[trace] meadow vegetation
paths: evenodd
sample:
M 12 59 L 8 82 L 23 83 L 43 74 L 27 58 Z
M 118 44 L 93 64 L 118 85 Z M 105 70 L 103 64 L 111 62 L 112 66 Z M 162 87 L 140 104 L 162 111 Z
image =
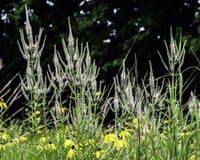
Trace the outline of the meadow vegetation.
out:
M 153 68 L 154 64 L 149 63 L 149 71 L 146 77 L 138 81 L 136 73 L 128 69 L 125 64 L 127 59 L 124 60 L 119 74 L 113 77 L 113 85 L 109 88 L 105 86 L 101 82 L 97 80 L 100 69 L 91 58 L 88 44 L 78 43 L 78 40 L 73 37 L 69 19 L 69 33 L 68 40 L 62 39 L 62 44 L 63 50 L 58 52 L 55 45 L 54 49 L 53 64 L 48 66 L 48 71 L 43 70 L 40 62 L 46 38 L 43 34 L 43 30 L 41 28 L 37 36 L 33 35 L 29 17 L 26 8 L 26 16 L 25 31 L 20 29 L 20 41 L 18 41 L 19 48 L 22 55 L 27 64 L 25 75 L 17 75 L 12 78 L 20 77 L 21 82 L 11 94 L 9 89 L 10 81 L 5 87 L 0 90 L 0 160 L 61 160 L 74 159 L 78 160 L 89 159 L 93 160 L 97 159 L 106 160 L 116 159 L 131 160 L 198 160 L 200 156 L 200 102 L 195 94 L 191 90 L 191 95 L 186 103 L 183 103 L 183 94 L 187 88 L 187 84 L 188 80 L 184 80 L 182 67 L 184 62 L 185 52 L 185 41 L 175 41 L 171 32 L 171 40 L 169 44 L 165 42 L 166 48 L 167 60 L 162 58 L 164 53 L 158 53 L 163 64 L 166 70 L 166 74 L 158 78 L 154 78 Z M 27 103 L 22 105 L 26 106 L 26 116 L 23 120 L 17 121 L 12 118 L 4 118 L 4 115 L 14 101 L 21 96 L 25 97 Z M 112 120 L 106 121 L 112 112 Z M 199 69 L 190 67 L 189 69 Z M 110 94 L 112 89 L 113 95 Z

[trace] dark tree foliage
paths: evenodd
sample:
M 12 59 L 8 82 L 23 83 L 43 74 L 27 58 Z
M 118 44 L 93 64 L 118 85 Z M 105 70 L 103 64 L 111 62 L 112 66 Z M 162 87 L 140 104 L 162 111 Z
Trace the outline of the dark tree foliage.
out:
M 173 27 L 173 32 L 181 32 L 185 38 L 189 39 L 188 46 L 198 51 L 199 50 L 198 45 L 193 45 L 199 43 L 199 40 L 195 38 L 199 35 L 198 29 L 199 7 L 198 1 L 190 0 L 178 0 L 170 1 L 150 0 L 146 1 L 142 0 L 128 0 L 124 1 L 114 0 L 105 0 L 103 1 L 97 0 L 95 1 L 91 1 L 81 7 L 85 14 L 79 15 L 79 23 L 80 29 L 77 33 L 81 34 L 86 33 L 86 36 L 82 36 L 85 41 L 85 37 L 92 45 L 92 50 L 94 51 L 94 55 L 98 60 L 98 61 L 103 67 L 103 69 L 109 73 L 113 71 L 117 71 L 116 67 L 120 65 L 122 60 L 127 54 L 129 49 L 131 48 L 131 52 L 129 54 L 127 62 L 131 68 L 133 64 L 134 56 L 136 54 L 138 58 L 139 69 L 141 74 L 144 74 L 148 66 L 148 60 L 151 59 L 157 63 L 161 60 L 158 59 L 157 49 L 164 53 L 165 51 L 165 47 L 163 43 L 164 39 L 168 41 L 170 37 L 170 27 Z M 110 40 L 110 43 L 101 43 L 105 39 Z M 90 31 L 87 36 L 88 29 Z M 87 24 L 85 26 L 81 23 Z M 92 44 L 98 44 L 97 46 Z
M 157 0 L 82 0 L 25 0 L 0 0 L 0 7 L 1 18 L 0 23 L 0 57 L 2 57 L 5 65 L 4 69 L 0 73 L 0 87 L 13 76 L 17 72 L 23 73 L 25 67 L 25 63 L 20 53 L 16 42 L 19 38 L 19 29 L 24 27 L 25 14 L 24 7 L 25 3 L 28 6 L 31 17 L 31 22 L 36 35 L 39 27 L 43 27 L 48 37 L 42 59 L 44 70 L 47 63 L 52 62 L 53 44 L 56 44 L 58 49 L 62 52 L 61 43 L 61 37 L 67 37 L 67 16 L 71 17 L 73 33 L 82 42 L 88 42 L 93 56 L 98 65 L 102 67 L 100 78 L 110 82 L 112 78 L 118 71 L 122 61 L 128 54 L 127 65 L 131 68 L 134 64 L 134 56 L 136 55 L 138 59 L 138 64 L 139 74 L 142 76 L 148 68 L 148 61 L 151 60 L 155 63 L 154 72 L 159 75 L 163 73 L 162 65 L 158 57 L 157 50 L 165 54 L 164 38 L 168 43 L 170 36 L 170 27 L 172 27 L 175 34 L 181 32 L 183 39 L 187 39 L 187 53 L 186 66 L 194 65 L 192 56 L 188 56 L 194 51 L 197 55 L 200 50 L 199 39 L 200 29 L 199 24 L 200 12 L 200 5 L 197 0 L 167 0 L 165 1 Z
M 0 55 L 3 59 L 4 64 L 5 68 L 1 70 L 0 75 L 1 80 L 0 82 L 0 86 L 3 86 L 14 74 L 18 72 L 22 74 L 25 68 L 25 63 L 18 48 L 17 41 L 20 37 L 19 33 L 19 29 L 24 28 L 25 14 L 25 3 L 29 9 L 29 13 L 34 34 L 38 34 L 39 29 L 40 27 L 44 28 L 44 32 L 48 37 L 46 43 L 45 50 L 43 54 L 42 61 L 44 65 L 50 61 L 52 56 L 53 50 L 53 44 L 61 44 L 61 36 L 67 33 L 67 17 L 73 17 L 75 13 L 79 13 L 79 5 L 80 1 L 75 1 L 71 0 L 65 1 L 40 1 L 38 0 L 34 1 L 14 0 L 9 1 L 0 1 L 0 10 L 1 14 L 0 27 Z

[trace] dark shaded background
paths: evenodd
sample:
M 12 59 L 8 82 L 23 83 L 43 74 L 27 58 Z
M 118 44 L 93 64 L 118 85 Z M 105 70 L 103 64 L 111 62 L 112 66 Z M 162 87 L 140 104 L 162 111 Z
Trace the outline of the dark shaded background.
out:
M 67 17 L 71 17 L 72 28 L 74 36 L 79 38 L 79 42 L 89 42 L 91 53 L 97 64 L 101 69 L 99 79 L 103 80 L 108 84 L 113 81 L 113 77 L 118 71 L 123 59 L 130 50 L 127 60 L 127 66 L 131 68 L 134 64 L 134 57 L 136 54 L 138 61 L 138 69 L 139 77 L 143 77 L 148 71 L 149 65 L 148 60 L 152 61 L 154 72 L 156 76 L 160 76 L 166 73 L 157 53 L 158 49 L 164 56 L 165 52 L 164 39 L 169 43 L 170 35 L 170 27 L 172 27 L 176 39 L 182 33 L 183 40 L 187 40 L 186 51 L 186 57 L 184 67 L 195 66 L 199 65 L 194 57 L 193 52 L 199 57 L 200 47 L 200 0 L 108 0 L 20 0 L 1 0 L 0 3 L 0 56 L 3 60 L 5 66 L 0 72 L 0 87 L 2 88 L 11 77 L 18 72 L 23 75 L 26 64 L 22 57 L 17 45 L 17 40 L 20 39 L 19 30 L 24 27 L 25 15 L 24 4 L 28 6 L 32 26 L 35 34 L 37 34 L 40 27 L 44 28 L 44 31 L 47 36 L 46 45 L 42 57 L 42 65 L 45 72 L 48 63 L 52 63 L 53 45 L 56 44 L 59 51 L 62 52 L 61 41 L 61 37 L 67 37 L 68 32 Z M 194 80 L 185 95 L 187 97 L 192 89 L 198 93 L 200 80 L 197 72 Z M 189 76 L 190 72 L 184 72 L 185 80 Z

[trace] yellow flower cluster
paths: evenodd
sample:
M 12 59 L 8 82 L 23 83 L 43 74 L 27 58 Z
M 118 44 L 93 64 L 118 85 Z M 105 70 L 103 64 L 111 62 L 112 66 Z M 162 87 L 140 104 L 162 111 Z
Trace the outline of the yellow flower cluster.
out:
M 0 110 L 3 109 L 7 109 L 8 107 L 6 103 L 2 100 L 0 100 Z
M 9 140 L 10 137 L 9 134 L 4 131 L 1 131 L 0 134 L 0 140 L 4 140 L 5 141 Z
M 191 155 L 188 160 L 197 160 L 197 159 L 196 155 Z
M 99 91 L 94 94 L 97 96 L 99 96 L 103 94 L 101 93 L 103 92 Z
M 76 130 L 70 131 L 71 129 L 68 125 L 68 127 L 61 130 L 54 132 L 53 130 L 43 129 L 37 131 L 37 140 L 33 146 L 35 150 L 40 152 L 47 153 L 51 152 L 52 153 L 60 152 L 60 150 L 64 151 L 66 155 L 66 159 L 73 159 L 80 158 L 80 155 L 83 155 L 84 151 L 88 151 L 88 150 L 92 152 L 91 156 L 95 159 L 100 159 L 108 157 L 111 151 L 113 153 L 118 153 L 119 150 L 121 153 L 127 150 L 127 148 L 131 146 L 130 141 L 133 136 L 139 127 L 142 128 L 144 123 L 136 118 L 132 116 L 129 120 L 128 125 L 124 124 L 124 128 L 122 128 L 113 132 L 113 130 L 107 130 L 100 136 L 97 140 L 92 138 L 81 139 L 80 136 Z M 0 144 L 0 150 L 5 150 L 9 145 L 9 147 L 13 146 L 18 143 L 28 139 L 25 137 L 20 137 L 17 139 L 13 139 L 13 141 L 7 144 L 4 143 Z M 0 133 L 0 137 L 6 141 L 10 139 L 9 134 L 3 132 Z M 40 115 L 40 111 L 34 111 L 34 116 Z M 52 130 L 55 136 L 46 136 L 51 135 Z M 141 124 L 138 123 L 141 122 Z
M 0 144 L 0 151 L 3 150 L 3 151 L 10 148 L 15 146 L 16 145 L 21 143 L 22 142 L 23 142 L 27 140 L 27 137 L 23 136 L 17 137 L 12 139 L 9 137 L 11 136 L 6 133 L 2 133 L 0 134 L 0 138 L 1 142 L 3 139 L 4 143 L 2 141 Z
M 131 136 L 130 131 L 128 129 L 124 129 L 120 131 L 118 136 L 115 134 L 110 132 L 104 133 L 106 134 L 102 136 L 103 140 L 103 143 L 106 144 L 113 144 L 113 148 L 119 151 L 120 150 L 124 148 L 127 148 L 128 146 L 127 139 L 126 141 L 127 137 Z
M 76 147 L 73 145 L 72 145 L 67 154 L 67 159 L 71 159 L 74 158 L 76 151 Z
M 102 135 L 104 145 L 105 144 L 113 143 L 116 139 L 116 135 L 114 133 L 106 132 L 105 135 Z
M 39 139 L 39 143 L 36 145 L 36 149 L 41 151 L 45 150 L 46 151 L 53 151 L 57 149 L 56 145 L 51 141 L 50 140 L 49 142 L 47 137 L 42 137 Z
M 6 150 L 6 145 L 2 143 L 0 143 L 0 151 L 2 151 Z
M 66 110 L 66 107 L 62 106 L 60 106 L 60 114 L 64 114 Z M 56 112 L 56 109 L 54 105 L 51 109 L 52 112 Z
M 44 145 L 44 150 L 51 151 L 56 150 L 56 145 L 50 141 L 49 143 L 48 141 L 48 143 Z
M 78 150 L 78 145 L 76 145 L 74 141 L 68 138 L 64 141 L 64 148 L 68 149 L 67 155 L 67 159 L 72 159 L 75 155 L 77 148 Z
M 36 111 L 32 113 L 32 117 L 36 117 L 40 116 L 41 112 L 38 110 L 36 110 Z
M 71 140 L 68 138 L 64 141 L 64 147 L 67 148 L 72 148 L 70 147 L 75 146 L 75 143 Z
M 101 149 L 102 148 L 98 148 L 95 154 L 96 158 L 98 159 L 104 156 L 105 154 L 105 150 Z

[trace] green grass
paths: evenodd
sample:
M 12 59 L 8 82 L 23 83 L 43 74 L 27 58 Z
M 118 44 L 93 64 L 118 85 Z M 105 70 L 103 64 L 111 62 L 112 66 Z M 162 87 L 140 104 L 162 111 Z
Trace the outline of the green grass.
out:
M 56 46 L 54 48 L 53 68 L 49 66 L 48 72 L 43 73 L 40 63 L 40 57 L 44 48 L 45 38 L 42 43 L 42 30 L 39 31 L 39 35 L 34 38 L 27 13 L 26 14 L 26 30 L 24 35 L 23 29 L 20 32 L 21 42 L 18 42 L 21 53 L 27 63 L 26 74 L 20 75 L 21 83 L 16 88 L 15 92 L 11 94 L 9 89 L 10 81 L 5 87 L 0 90 L 0 97 L 3 98 L 9 95 L 9 99 L 0 100 L 0 114 L 2 118 L 7 110 L 15 100 L 22 96 L 27 100 L 26 106 L 27 110 L 27 118 L 20 120 L 13 119 L 11 115 L 10 119 L 0 118 L 0 160 L 64 160 L 71 159 L 84 160 L 84 159 L 121 160 L 198 160 L 200 156 L 200 104 L 197 96 L 192 93 L 192 91 L 187 103 L 183 104 L 182 100 L 182 96 L 187 87 L 187 81 L 190 79 L 184 81 L 182 67 L 185 55 L 185 42 L 176 42 L 171 33 L 171 41 L 169 45 L 166 42 L 166 51 L 168 59 L 165 62 L 160 52 L 159 54 L 167 73 L 164 77 L 155 78 L 153 72 L 153 64 L 149 63 L 150 67 L 148 78 L 143 78 L 139 84 L 134 75 L 126 68 L 124 60 L 120 73 L 114 77 L 113 86 L 109 89 L 97 80 L 99 69 L 91 59 L 88 45 L 84 46 L 79 44 L 73 37 L 69 20 L 69 33 L 68 44 L 62 38 L 63 54 L 57 51 Z M 114 113 L 113 121 L 108 123 L 104 120 L 109 116 L 110 110 Z M 112 88 L 114 92 L 114 96 L 108 95 Z M 63 96 L 67 91 L 68 95 Z M 49 96 L 50 90 L 52 94 Z
M 1 140 L 0 150 L 1 154 L 1 159 L 7 160 L 12 159 L 31 159 L 35 160 L 38 159 L 48 159 L 52 160 L 57 159 L 67 159 L 68 152 L 73 149 L 75 152 L 74 159 L 98 159 L 96 156 L 97 152 L 101 152 L 99 159 L 162 159 L 181 159 L 185 160 L 192 159 L 191 156 L 199 157 L 199 129 L 195 121 L 184 125 L 177 125 L 175 132 L 173 122 L 169 120 L 166 120 L 160 123 L 162 130 L 158 130 L 156 122 L 155 124 L 151 123 L 158 120 L 152 120 L 151 122 L 147 123 L 144 116 L 141 120 L 139 125 L 139 119 L 132 117 L 131 116 L 122 128 L 105 129 L 100 128 L 93 131 L 93 127 L 86 131 L 74 130 L 74 127 L 69 125 L 64 126 L 57 129 L 39 129 L 34 133 L 29 133 L 19 129 L 19 126 L 10 126 L 10 129 L 1 128 L 0 138 Z

